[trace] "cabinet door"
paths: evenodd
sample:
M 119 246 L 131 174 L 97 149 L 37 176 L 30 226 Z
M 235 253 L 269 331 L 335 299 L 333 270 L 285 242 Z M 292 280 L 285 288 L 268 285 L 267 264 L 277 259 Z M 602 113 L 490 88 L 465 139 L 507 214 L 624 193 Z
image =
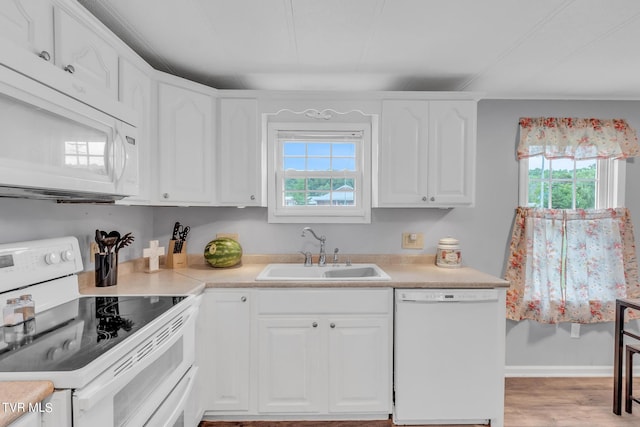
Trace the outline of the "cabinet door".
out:
M 95 33 L 61 9 L 55 9 L 55 63 L 66 71 L 72 74 L 80 81 L 99 89 L 114 99 L 118 99 L 118 55 L 115 49 Z M 81 93 L 83 89 L 78 89 Z
M 151 195 L 151 157 L 156 150 L 151 150 L 151 137 L 150 133 L 151 127 L 151 80 L 145 73 L 123 58 L 119 67 L 119 100 L 138 113 L 139 118 L 136 144 L 138 148 L 139 180 L 139 192 L 137 196 L 126 198 L 118 203 L 128 204 L 135 203 L 149 203 Z
M 203 398 L 205 411 L 249 411 L 251 336 L 251 308 L 250 293 L 246 291 L 215 291 L 205 292 L 206 321 L 204 326 L 206 335 L 200 338 L 207 343 L 204 357 L 205 365 L 200 367 L 203 372 L 203 390 L 205 394 Z
M 257 99 L 220 99 L 220 138 L 218 142 L 219 152 L 217 177 L 218 189 L 218 202 L 223 205 L 246 206 L 260 206 L 262 201 L 262 152 L 258 129 Z
M 433 205 L 442 206 L 471 205 L 474 200 L 475 157 L 476 125 L 476 101 L 431 101 L 429 115 L 429 180 L 429 200 Z
M 211 201 L 212 139 L 212 129 L 213 109 L 211 97 L 203 94 L 169 84 L 159 83 L 159 131 L 160 157 L 159 184 L 160 201 L 179 204 L 206 203 Z
M 48 0 L 3 0 L 0 4 L 0 36 L 35 54 L 42 54 L 43 60 L 48 56 L 49 60 L 53 61 L 54 48 L 53 37 L 53 6 Z
M 382 207 L 427 205 L 427 195 L 428 123 L 429 105 L 427 101 L 419 100 L 385 100 L 382 105 L 382 136 L 379 148 L 378 181 L 378 206 Z
M 319 412 L 326 409 L 326 378 L 320 361 L 325 359 L 321 352 L 320 320 L 316 317 L 299 317 L 289 316 L 285 318 L 259 318 L 259 339 L 258 411 L 264 413 L 284 412 L 307 413 Z
M 329 411 L 333 413 L 355 413 L 374 412 L 391 413 L 391 350 L 389 316 L 381 317 L 347 318 L 329 318 Z

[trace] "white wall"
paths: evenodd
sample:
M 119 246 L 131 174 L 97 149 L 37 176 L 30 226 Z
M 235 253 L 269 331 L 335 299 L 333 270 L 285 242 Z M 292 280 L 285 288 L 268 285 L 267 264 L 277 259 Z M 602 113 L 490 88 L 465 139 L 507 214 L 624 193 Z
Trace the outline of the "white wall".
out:
M 135 239 L 133 243 L 119 252 L 119 261 L 124 261 L 141 257 L 143 247 L 148 247 L 148 241 L 153 237 L 153 207 L 136 207 L 109 205 L 77 204 L 59 204 L 49 201 L 0 198 L 0 243 L 5 243 L 65 236 L 76 236 L 79 241 L 85 271 L 91 271 L 95 268 L 89 261 L 89 243 L 94 240 L 96 228 L 107 232 L 115 230 L 123 234 L 131 231 Z
M 518 118 L 522 116 L 590 116 L 607 118 L 618 117 L 626 118 L 635 129 L 640 129 L 640 102 L 568 101 L 513 101 L 488 100 L 480 102 L 478 113 L 478 147 L 476 207 L 449 210 L 429 209 L 374 209 L 371 225 L 311 225 L 315 230 L 327 236 L 327 251 L 339 247 L 341 253 L 416 253 L 400 249 L 401 232 L 406 231 L 425 233 L 425 253 L 434 253 L 438 238 L 450 235 L 460 238 L 465 265 L 502 277 L 518 193 L 518 173 L 515 151 Z M 300 250 L 317 252 L 318 246 L 310 237 L 302 238 L 299 233 L 303 225 L 267 224 L 267 213 L 265 208 L 189 208 L 74 205 L 59 205 L 49 202 L 7 199 L 0 199 L 0 243 L 64 235 L 76 235 L 85 249 L 96 229 L 130 231 L 137 237 L 134 246 L 124 249 L 122 259 L 138 258 L 152 237 L 167 242 L 175 220 L 192 227 L 188 245 L 188 253 L 200 253 L 217 232 L 238 232 L 245 253 L 294 253 Z M 569 325 L 542 325 L 528 321 L 516 323 L 508 320 L 506 361 L 508 366 L 608 366 L 612 364 L 613 324 L 583 325 L 580 339 L 569 338 Z M 637 161 L 627 164 L 627 205 L 631 210 L 635 226 L 640 228 L 640 194 L 635 183 L 640 182 L 640 166 Z M 640 229 L 636 230 L 636 242 L 640 236 Z M 94 267 L 85 263 L 85 269 L 90 270 Z

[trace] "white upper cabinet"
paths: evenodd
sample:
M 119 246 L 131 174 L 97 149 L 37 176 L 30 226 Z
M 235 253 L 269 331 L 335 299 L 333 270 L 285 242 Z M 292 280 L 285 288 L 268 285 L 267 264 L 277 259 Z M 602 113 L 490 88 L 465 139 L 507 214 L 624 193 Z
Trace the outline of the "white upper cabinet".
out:
M 118 96 L 118 52 L 97 34 L 63 10 L 55 8 L 55 63 L 67 72 L 74 75 L 79 80 L 103 91 L 115 100 Z
M 404 206 L 425 205 L 426 197 L 428 193 L 427 188 L 428 128 L 428 116 L 429 106 L 428 101 L 402 100 L 383 101 L 382 114 L 382 129 L 381 140 L 379 144 L 378 185 L 378 206 Z
M 468 206 L 473 204 L 474 192 L 476 121 L 476 102 L 464 100 L 441 101 L 437 100 L 384 100 L 382 106 L 381 139 L 379 145 L 378 161 L 377 196 L 376 207 L 445 207 Z
M 129 204 L 148 203 L 151 198 L 151 185 L 152 157 L 156 150 L 152 150 L 151 127 L 151 80 L 149 76 L 126 59 L 121 59 L 119 65 L 119 101 L 128 106 L 138 114 L 137 138 L 139 170 L 139 192 L 137 196 L 126 198 L 118 203 Z
M 213 140 L 212 128 L 213 114 L 213 101 L 211 97 L 203 93 L 161 82 L 158 89 L 159 172 L 159 202 L 182 205 L 199 204 L 210 204 L 212 200 Z
M 476 126 L 477 105 L 475 101 L 431 101 L 429 108 L 428 193 L 430 203 L 440 206 L 472 205 L 474 201 Z
M 0 64 L 14 70 L 108 114 L 123 120 L 132 125 L 138 126 L 135 116 L 130 109 L 118 102 L 118 51 L 115 46 L 122 48 L 122 43 L 105 27 L 90 18 L 89 14 L 78 3 L 70 1 L 32 0 L 2 0 L 0 4 Z
M 218 129 L 219 127 L 217 174 L 216 172 L 217 194 L 217 202 L 221 205 L 244 206 L 261 206 L 263 202 L 264 186 L 262 176 L 263 151 L 260 138 L 258 114 L 258 104 L 256 99 L 222 98 L 220 103 Z
M 53 6 L 48 0 L 3 0 L 0 4 L 0 36 L 31 52 L 36 55 L 40 55 L 45 60 L 53 60 L 54 45 L 53 40 Z

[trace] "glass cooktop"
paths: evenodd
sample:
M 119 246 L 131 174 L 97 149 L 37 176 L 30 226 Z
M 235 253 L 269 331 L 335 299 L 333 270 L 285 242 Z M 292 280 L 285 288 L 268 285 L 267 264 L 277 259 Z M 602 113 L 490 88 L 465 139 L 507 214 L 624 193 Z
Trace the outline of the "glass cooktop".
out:
M 181 296 L 120 296 L 118 297 L 82 297 L 51 309 L 37 314 L 35 319 L 13 326 L 3 326 L 0 344 L 0 372 L 10 372 L 71 371 L 82 368 L 127 339 L 187 297 Z

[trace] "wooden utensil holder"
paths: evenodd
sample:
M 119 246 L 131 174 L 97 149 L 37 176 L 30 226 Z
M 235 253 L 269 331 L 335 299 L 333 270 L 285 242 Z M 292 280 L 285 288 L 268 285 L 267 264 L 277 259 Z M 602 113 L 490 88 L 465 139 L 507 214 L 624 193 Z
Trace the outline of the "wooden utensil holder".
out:
M 178 240 L 170 240 L 168 249 L 168 253 L 166 257 L 166 261 L 165 263 L 167 268 L 176 269 L 183 268 L 187 268 L 187 245 L 184 241 L 180 253 L 174 253 L 175 246 Z

